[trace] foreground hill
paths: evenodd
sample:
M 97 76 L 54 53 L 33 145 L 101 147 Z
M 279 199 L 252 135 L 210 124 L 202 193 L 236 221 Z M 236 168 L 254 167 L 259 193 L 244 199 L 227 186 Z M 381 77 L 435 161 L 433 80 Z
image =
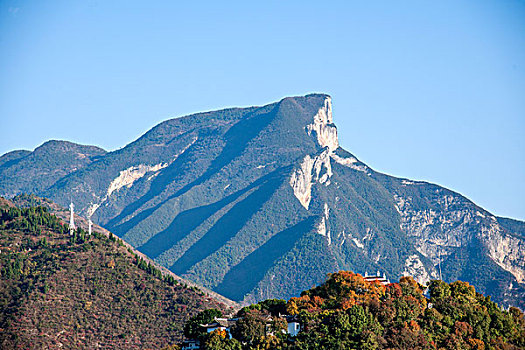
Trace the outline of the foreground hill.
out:
M 170 275 L 165 275 L 126 248 L 118 238 L 97 233 L 88 237 L 85 231 L 79 230 L 74 236 L 70 236 L 66 225 L 44 207 L 18 208 L 11 202 L 1 199 L 0 206 L 0 311 L 0 349 L 18 348 L 31 349 L 55 348 L 78 349 L 110 348 L 131 349 L 160 348 L 181 340 L 183 323 L 193 314 L 206 308 L 216 308 L 226 311 L 226 306 L 212 299 L 199 289 L 186 287 Z
M 201 340 L 203 350 L 220 349 L 244 350 L 259 349 L 288 349 L 293 350 L 326 349 L 365 349 L 369 350 L 382 349 L 458 349 L 471 350 L 494 349 L 516 350 L 525 348 L 525 321 L 523 312 L 516 308 L 502 310 L 488 297 L 476 292 L 474 288 L 466 282 L 456 281 L 450 284 L 437 280 L 430 282 L 427 296 L 423 292 L 424 288 L 410 277 L 402 277 L 399 283 L 384 285 L 376 281 L 370 282 L 358 274 L 341 271 L 330 275 L 323 284 L 301 293 L 300 297 L 292 298 L 288 301 L 273 299 L 243 308 L 238 314 L 239 319 L 228 328 L 234 339 L 228 339 L 225 332 L 215 331 L 207 334 L 205 329 L 195 327 L 195 322 L 215 313 L 212 309 L 201 313 L 190 320 L 185 327 L 185 333 Z M 300 330 L 296 337 L 286 334 L 287 321 L 300 325 Z
M 274 297 L 290 297 L 322 281 L 326 273 L 342 270 L 365 271 L 384 271 L 389 279 L 397 280 L 402 274 L 410 274 L 422 282 L 442 276 L 445 281 L 465 280 L 504 305 L 525 306 L 525 226 L 523 222 L 496 217 L 459 194 L 437 185 L 393 177 L 376 172 L 339 145 L 329 95 L 315 94 L 302 97 L 292 97 L 261 107 L 239 108 L 203 113 L 165 121 L 122 149 L 107 153 L 51 184 L 45 184 L 28 178 L 21 168 L 16 179 L 4 177 L 12 165 L 0 164 L 0 181 L 18 181 L 33 183 L 33 192 L 48 197 L 66 207 L 71 197 L 82 214 L 93 215 L 94 221 L 115 233 L 148 256 L 177 274 L 201 284 L 229 298 L 247 303 Z

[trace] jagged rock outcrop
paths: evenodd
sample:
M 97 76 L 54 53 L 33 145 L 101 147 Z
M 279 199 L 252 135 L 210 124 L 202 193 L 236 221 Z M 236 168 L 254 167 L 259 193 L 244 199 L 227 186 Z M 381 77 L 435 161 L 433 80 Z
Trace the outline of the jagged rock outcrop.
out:
M 339 146 L 330 97 L 321 93 L 301 97 L 292 97 L 263 107 L 237 108 L 192 115 L 163 122 L 132 143 L 117 151 L 91 157 L 91 161 L 48 184 L 36 184 L 32 191 L 66 205 L 72 197 L 80 213 L 92 215 L 94 221 L 111 230 L 147 255 L 174 272 L 238 301 L 249 302 L 272 297 L 287 298 L 322 281 L 327 273 L 342 269 L 363 273 L 380 270 L 392 281 L 405 274 L 412 274 L 422 282 L 441 276 L 446 280 L 462 279 L 473 283 L 480 292 L 491 294 L 500 303 L 525 306 L 524 257 L 525 223 L 495 217 L 460 195 L 436 185 L 396 178 L 376 172 Z M 0 157 L 0 174 L 10 171 L 13 162 L 29 157 L 33 154 L 14 153 Z M 31 184 L 35 180 L 29 177 L 20 180 Z

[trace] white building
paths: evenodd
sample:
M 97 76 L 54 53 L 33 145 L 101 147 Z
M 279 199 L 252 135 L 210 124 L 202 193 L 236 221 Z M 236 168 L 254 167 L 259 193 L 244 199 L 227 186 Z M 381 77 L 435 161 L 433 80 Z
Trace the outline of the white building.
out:
M 200 349 L 200 341 L 198 340 L 191 339 L 189 340 L 185 340 L 182 345 L 182 350 L 196 350 Z
M 230 331 L 231 326 L 240 318 L 233 318 L 229 319 L 225 318 L 214 318 L 214 321 L 210 323 L 201 325 L 200 326 L 206 329 L 207 333 L 210 333 L 218 329 L 222 331 L 226 331 L 230 339 L 232 338 Z
M 287 333 L 293 337 L 297 336 L 301 329 L 301 326 L 297 316 L 293 315 L 295 316 L 285 316 L 285 317 L 287 324 Z
M 386 277 L 386 274 L 383 273 L 382 277 L 380 273 L 378 270 L 377 275 L 371 275 L 369 276 L 367 272 L 365 272 L 364 279 L 368 282 L 374 282 L 376 281 L 384 285 L 387 285 L 391 283 Z

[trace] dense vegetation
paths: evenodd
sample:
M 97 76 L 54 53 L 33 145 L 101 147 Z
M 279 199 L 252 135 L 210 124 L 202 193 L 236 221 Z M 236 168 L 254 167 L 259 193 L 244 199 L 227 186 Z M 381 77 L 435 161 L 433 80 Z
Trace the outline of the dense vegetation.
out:
M 361 275 L 342 271 L 330 275 L 325 283 L 302 293 L 300 297 L 292 298 L 286 302 L 282 300 L 267 300 L 239 310 L 239 316 L 243 317 L 231 330 L 234 339 L 229 339 L 224 332 L 215 331 L 211 333 L 198 335 L 202 341 L 204 349 L 417 349 L 521 349 L 525 347 L 525 325 L 524 314 L 517 308 L 502 310 L 488 297 L 476 292 L 472 286 L 465 282 L 457 281 L 449 284 L 438 280 L 430 282 L 426 295 L 423 287 L 410 277 L 403 277 L 399 282 L 385 286 L 375 282 L 366 282 Z M 303 328 L 296 338 L 291 338 L 282 331 L 287 325 L 279 315 L 284 313 L 297 315 Z M 268 322 L 267 315 L 273 315 L 272 321 Z M 199 317 L 195 316 L 188 324 Z
M 200 290 L 182 285 L 170 275 L 164 275 L 153 265 L 140 258 L 122 244 L 120 239 L 95 232 L 92 236 L 80 229 L 70 236 L 68 225 L 63 223 L 44 207 L 18 208 L 0 198 L 0 320 L 0 349 L 19 348 L 30 349 L 53 348 L 108 348 L 131 349 L 158 348 L 181 341 L 184 321 L 199 311 L 210 307 L 224 310 L 224 306 L 208 297 Z

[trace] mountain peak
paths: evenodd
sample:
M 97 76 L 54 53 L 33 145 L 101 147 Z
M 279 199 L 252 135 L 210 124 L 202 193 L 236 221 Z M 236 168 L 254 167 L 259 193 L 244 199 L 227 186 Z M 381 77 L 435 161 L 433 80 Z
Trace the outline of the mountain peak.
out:
M 35 148 L 34 152 L 39 152 L 45 150 L 58 150 L 66 152 L 71 151 L 87 151 L 91 155 L 98 155 L 107 153 L 108 152 L 99 147 L 90 145 L 84 145 L 64 140 L 50 140 L 45 142 L 36 148 Z
M 315 134 L 319 146 L 324 147 L 328 147 L 331 153 L 336 150 L 339 146 L 336 127 L 333 123 L 332 108 L 332 102 L 330 97 L 326 96 L 322 107 L 320 107 L 317 113 L 313 119 L 313 123 L 307 126 L 307 130 L 309 135 Z

